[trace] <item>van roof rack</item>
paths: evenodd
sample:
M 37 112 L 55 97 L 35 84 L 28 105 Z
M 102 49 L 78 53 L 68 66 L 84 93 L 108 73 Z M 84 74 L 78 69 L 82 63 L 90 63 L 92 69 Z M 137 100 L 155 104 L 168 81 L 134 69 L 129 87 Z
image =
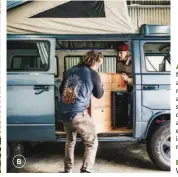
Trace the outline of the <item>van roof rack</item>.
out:
M 170 30 L 170 26 L 166 25 L 149 25 L 145 24 L 141 26 L 140 31 L 141 35 L 146 36 L 170 36 L 171 31 Z

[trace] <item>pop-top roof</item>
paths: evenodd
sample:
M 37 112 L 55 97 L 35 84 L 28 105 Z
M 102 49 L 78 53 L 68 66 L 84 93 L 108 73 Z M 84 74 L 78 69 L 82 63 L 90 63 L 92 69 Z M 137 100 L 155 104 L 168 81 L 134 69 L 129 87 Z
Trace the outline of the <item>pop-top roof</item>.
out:
M 132 22 L 130 17 L 128 13 L 127 0 L 110 1 L 106 0 L 98 1 L 83 1 L 63 0 L 43 1 L 35 0 L 33 1 L 9 1 L 7 5 L 8 6 L 7 19 L 7 28 L 8 34 L 123 34 L 134 33 L 136 32 L 136 28 Z

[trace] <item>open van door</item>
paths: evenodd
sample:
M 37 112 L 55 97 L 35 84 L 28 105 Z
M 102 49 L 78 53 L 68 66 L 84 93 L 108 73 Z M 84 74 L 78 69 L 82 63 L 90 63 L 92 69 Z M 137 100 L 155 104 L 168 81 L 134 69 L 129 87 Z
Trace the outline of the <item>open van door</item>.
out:
M 27 37 L 23 38 L 13 37 L 13 35 L 9 35 L 7 43 L 7 141 L 51 141 L 55 140 L 55 93 L 54 83 L 56 63 L 55 58 L 55 39 L 39 38 L 29 38 Z

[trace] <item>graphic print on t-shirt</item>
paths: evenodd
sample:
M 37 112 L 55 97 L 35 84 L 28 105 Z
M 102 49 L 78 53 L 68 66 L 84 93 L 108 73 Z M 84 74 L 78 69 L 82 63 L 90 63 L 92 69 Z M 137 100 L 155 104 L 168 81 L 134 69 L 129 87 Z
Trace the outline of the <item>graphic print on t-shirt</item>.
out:
M 65 84 L 63 93 L 62 98 L 63 102 L 67 104 L 73 104 L 75 101 L 76 97 L 78 93 L 81 88 L 82 83 L 79 76 L 75 74 L 72 75 L 67 78 L 67 79 Z

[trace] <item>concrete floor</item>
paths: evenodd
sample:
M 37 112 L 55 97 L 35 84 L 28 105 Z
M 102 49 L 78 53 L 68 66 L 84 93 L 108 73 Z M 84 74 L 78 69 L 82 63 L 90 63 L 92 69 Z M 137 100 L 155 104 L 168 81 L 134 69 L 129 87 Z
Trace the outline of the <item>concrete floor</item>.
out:
M 99 145 L 95 166 L 92 173 L 117 173 L 136 172 L 140 173 L 141 172 L 150 172 L 154 173 L 163 172 L 156 168 L 156 167 L 149 158 L 146 151 L 145 144 L 131 143 L 122 143 L 100 142 Z M 36 173 L 34 172 L 49 173 L 47 172 L 55 173 L 63 171 L 64 144 L 65 143 L 48 143 L 44 144 L 40 144 L 35 146 L 26 152 L 25 155 L 27 163 L 23 169 L 16 169 L 14 168 L 7 172 L 19 172 Z M 75 153 L 75 163 L 73 171 L 74 173 L 78 173 L 82 162 L 82 158 L 84 149 L 82 143 L 77 143 Z

